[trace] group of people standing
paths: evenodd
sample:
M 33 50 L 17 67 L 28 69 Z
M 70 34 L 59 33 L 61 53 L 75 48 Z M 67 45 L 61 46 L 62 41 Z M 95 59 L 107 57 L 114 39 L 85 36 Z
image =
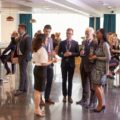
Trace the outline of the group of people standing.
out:
M 57 61 L 56 54 L 61 57 L 61 64 L 62 82 L 62 86 L 63 102 L 66 103 L 66 102 L 73 103 L 72 95 L 73 79 L 74 72 L 75 68 L 75 57 L 80 56 L 81 60 L 80 69 L 81 78 L 83 91 L 82 92 L 82 97 L 80 101 L 76 102 L 76 104 L 81 105 L 86 108 L 94 111 L 95 112 L 100 112 L 105 110 L 105 102 L 104 87 L 107 82 L 107 77 L 111 75 L 111 72 L 113 76 L 113 69 L 111 70 L 110 64 L 116 62 L 112 58 L 117 54 L 118 57 L 119 52 L 114 50 L 114 45 L 116 49 L 117 49 L 113 42 L 110 42 L 106 33 L 104 29 L 100 29 L 95 33 L 93 28 L 87 28 L 85 32 L 85 40 L 83 40 L 82 45 L 79 46 L 77 41 L 73 40 L 74 29 L 70 28 L 66 29 L 66 39 L 59 42 L 55 50 L 54 47 L 53 41 L 50 35 L 52 28 L 50 25 L 44 25 L 43 33 L 40 31 L 36 33 L 32 41 L 26 31 L 26 25 L 21 24 L 18 29 L 18 33 L 16 32 L 12 34 L 11 39 L 11 43 L 3 53 L 0 59 L 2 59 L 7 50 L 11 48 L 10 57 L 9 59 L 13 65 L 13 60 L 14 56 L 17 56 L 20 70 L 20 79 L 19 88 L 14 95 L 20 95 L 25 92 L 27 92 L 28 85 L 27 74 L 27 67 L 28 63 L 31 59 L 35 66 L 34 69 L 34 101 L 35 105 L 34 114 L 41 116 L 45 116 L 45 112 L 41 110 L 40 106 L 47 104 L 54 104 L 54 101 L 50 99 L 50 96 L 53 78 L 53 69 L 54 65 Z M 44 93 L 45 102 L 42 97 L 42 96 L 42 91 Z M 3 62 L 6 69 L 6 62 Z M 7 69 L 7 74 L 11 72 Z
M 79 104 L 86 108 L 94 110 L 94 112 L 100 112 L 104 110 L 105 110 L 104 86 L 106 83 L 107 79 L 107 75 L 109 75 L 109 63 L 111 59 L 110 46 L 104 29 L 101 29 L 96 32 L 96 36 L 97 40 L 95 38 L 95 33 L 93 29 L 94 28 L 87 28 L 85 32 L 86 39 L 83 41 L 81 47 L 79 47 L 78 42 L 74 41 L 72 37 L 74 33 L 74 31 L 71 27 L 66 30 L 66 39 L 60 42 L 58 48 L 57 53 L 51 50 L 51 46 L 54 44 L 50 44 L 49 39 L 50 39 L 48 34 L 41 34 L 36 37 L 33 42 L 33 62 L 35 65 L 34 71 L 35 83 L 35 87 L 34 85 L 35 91 L 34 97 L 35 101 L 35 114 L 40 115 L 38 116 L 43 116 L 46 114 L 40 109 L 39 105 L 41 102 L 41 98 L 42 92 L 45 90 L 46 93 L 45 81 L 49 82 L 48 81 L 48 77 L 46 76 L 51 75 L 51 74 L 48 70 L 49 66 L 53 66 L 53 64 L 58 61 L 57 60 L 55 56 L 55 54 L 57 54 L 62 58 L 61 61 L 62 82 L 62 86 L 63 102 L 66 102 L 73 103 L 72 94 L 73 77 L 74 73 L 75 65 L 75 57 L 76 57 L 80 56 L 82 60 L 81 59 L 80 71 L 81 75 L 83 92 L 81 100 L 76 103 Z M 46 26 L 48 26 L 47 31 L 51 30 L 49 25 Z M 46 27 L 45 25 L 44 32 Z M 67 83 L 68 81 L 68 85 L 67 87 Z M 98 99 L 98 103 L 97 105 L 97 101 Z M 53 76 L 53 71 L 52 73 Z

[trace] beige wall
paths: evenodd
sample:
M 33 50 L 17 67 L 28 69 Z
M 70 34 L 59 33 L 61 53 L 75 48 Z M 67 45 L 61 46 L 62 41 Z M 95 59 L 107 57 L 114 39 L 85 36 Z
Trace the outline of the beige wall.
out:
M 9 21 L 11 22 L 7 21 L 6 22 L 6 17 L 10 15 L 9 13 L 1 13 L 1 18 L 0 16 L 1 21 L 0 19 L 1 26 L 0 31 L 0 42 L 9 42 L 10 40 L 11 33 L 16 30 L 17 30 L 17 27 L 19 23 L 19 16 L 17 13 L 13 13 L 11 14 L 13 18 L 14 16 L 14 21 Z

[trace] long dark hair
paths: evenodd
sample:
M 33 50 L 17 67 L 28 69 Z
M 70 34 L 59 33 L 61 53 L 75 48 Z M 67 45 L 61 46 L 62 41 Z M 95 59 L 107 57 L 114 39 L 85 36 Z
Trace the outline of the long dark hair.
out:
M 33 39 L 32 46 L 32 52 L 36 52 L 41 48 L 43 43 L 45 42 L 46 36 L 43 34 L 38 34 L 34 40 Z
M 102 28 L 100 29 L 96 32 L 100 32 L 103 36 L 103 42 L 105 42 L 109 43 L 107 37 L 106 31 Z M 98 45 L 100 42 L 100 40 L 98 40 Z

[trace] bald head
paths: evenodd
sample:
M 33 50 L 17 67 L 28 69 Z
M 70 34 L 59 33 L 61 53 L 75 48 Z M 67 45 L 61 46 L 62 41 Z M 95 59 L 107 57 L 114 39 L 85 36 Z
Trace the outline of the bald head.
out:
M 86 39 L 91 40 L 93 40 L 94 30 L 92 27 L 88 27 L 85 31 L 85 33 Z

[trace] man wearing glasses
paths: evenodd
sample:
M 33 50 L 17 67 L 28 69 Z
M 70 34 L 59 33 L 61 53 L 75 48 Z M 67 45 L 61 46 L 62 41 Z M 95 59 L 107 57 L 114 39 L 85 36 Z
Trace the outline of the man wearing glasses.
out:
M 62 77 L 62 88 L 63 98 L 63 102 L 66 102 L 67 101 L 67 97 L 68 97 L 68 101 L 69 103 L 73 103 L 72 96 L 72 84 L 74 72 L 75 66 L 75 57 L 79 56 L 79 46 L 77 41 L 76 43 L 76 41 L 72 39 L 73 33 L 74 32 L 72 28 L 68 28 L 66 32 L 66 38 L 67 36 L 66 40 L 62 41 L 61 42 L 59 46 L 58 54 L 62 59 L 61 65 Z M 67 85 L 67 80 L 68 82 L 68 88 Z

